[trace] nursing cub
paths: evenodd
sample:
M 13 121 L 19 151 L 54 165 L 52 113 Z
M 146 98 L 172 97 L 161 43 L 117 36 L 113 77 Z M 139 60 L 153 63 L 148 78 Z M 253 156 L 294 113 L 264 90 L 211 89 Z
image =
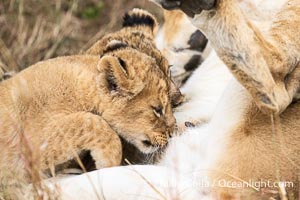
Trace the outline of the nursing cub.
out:
M 26 158 L 24 154 L 24 148 L 30 147 L 37 165 L 43 170 L 74 158 L 74 152 L 79 153 L 83 150 L 90 150 L 97 168 L 119 165 L 122 157 L 120 136 L 134 145 L 144 153 L 150 153 L 165 145 L 170 134 L 175 124 L 175 119 L 172 113 L 171 102 L 169 95 L 169 85 L 164 74 L 157 65 L 154 59 L 130 47 L 126 47 L 110 52 L 111 47 L 117 45 L 125 46 L 120 42 L 114 41 L 106 46 L 106 54 L 99 58 L 99 56 L 85 55 L 62 57 L 40 62 L 30 67 L 9 79 L 0 83 L 0 146 L 2 153 L 0 160 L 0 178 L 9 173 L 16 173 L 22 176 L 26 176 Z

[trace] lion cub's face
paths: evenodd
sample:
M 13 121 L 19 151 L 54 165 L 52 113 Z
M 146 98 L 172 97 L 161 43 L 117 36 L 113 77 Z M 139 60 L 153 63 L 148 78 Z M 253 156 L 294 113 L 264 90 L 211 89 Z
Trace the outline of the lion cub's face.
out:
M 170 87 L 164 73 L 160 69 L 153 58 L 131 48 L 126 47 L 119 50 L 108 53 L 102 57 L 99 63 L 98 68 L 100 72 L 100 76 L 98 80 L 100 84 L 100 88 L 104 88 L 104 92 L 108 95 L 107 103 L 106 107 L 102 108 L 101 115 L 121 137 L 132 143 L 144 153 L 150 153 L 167 144 L 169 134 L 173 131 L 175 124 L 175 119 L 172 112 L 171 101 L 169 95 Z

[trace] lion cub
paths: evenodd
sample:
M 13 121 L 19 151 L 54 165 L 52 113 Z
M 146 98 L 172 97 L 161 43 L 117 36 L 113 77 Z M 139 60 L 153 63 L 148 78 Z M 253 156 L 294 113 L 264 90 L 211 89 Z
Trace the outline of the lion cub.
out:
M 99 59 L 100 56 L 84 55 L 61 57 L 37 63 L 11 78 L 0 83 L 0 146 L 2 153 L 0 160 L 0 177 L 4 177 L 4 172 L 21 173 L 22 176 L 26 176 L 25 168 L 26 162 L 23 152 L 25 146 L 29 146 L 32 150 L 38 161 L 37 165 L 43 170 L 74 158 L 74 151 L 79 153 L 83 150 L 90 150 L 97 168 L 115 166 L 120 164 L 122 155 L 119 135 L 145 153 L 150 153 L 165 145 L 175 124 L 175 119 L 172 112 L 171 101 L 168 95 L 169 85 L 164 74 L 157 65 L 154 59 L 130 47 L 126 47 L 112 52 L 108 52 Z M 108 44 L 107 49 L 111 49 L 111 44 Z M 112 45 L 117 45 L 115 40 Z
M 156 18 L 150 13 L 144 10 L 135 8 L 124 15 L 123 20 L 123 28 L 116 32 L 109 34 L 102 38 L 86 51 L 86 54 L 95 55 L 102 55 L 105 51 L 105 47 L 110 41 L 117 40 L 133 48 L 154 58 L 159 68 L 163 71 L 166 76 L 170 86 L 170 91 L 172 106 L 175 107 L 179 105 L 184 101 L 184 97 L 178 88 L 174 83 L 171 78 L 170 70 L 170 66 L 167 60 L 157 48 L 154 41 L 154 38 L 156 31 L 157 33 L 158 25 Z M 118 48 L 122 48 L 119 45 Z

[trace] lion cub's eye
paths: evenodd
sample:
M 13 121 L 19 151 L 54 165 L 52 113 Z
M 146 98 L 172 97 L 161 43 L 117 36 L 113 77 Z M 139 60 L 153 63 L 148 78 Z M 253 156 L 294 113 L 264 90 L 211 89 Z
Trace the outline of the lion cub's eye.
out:
M 154 113 L 157 117 L 161 117 L 163 115 L 163 111 L 161 106 L 157 107 L 152 106 L 153 111 Z

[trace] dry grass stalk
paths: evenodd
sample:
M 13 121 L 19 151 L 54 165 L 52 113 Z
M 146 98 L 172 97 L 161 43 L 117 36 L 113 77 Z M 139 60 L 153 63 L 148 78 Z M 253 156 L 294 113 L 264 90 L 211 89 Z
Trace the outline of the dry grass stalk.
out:
M 59 194 L 56 193 L 56 191 L 49 189 L 43 182 L 44 177 L 43 176 L 41 169 L 40 171 L 39 158 L 39 153 L 40 151 L 34 148 L 31 144 L 28 138 L 23 132 L 20 133 L 21 138 L 21 142 L 22 156 L 24 160 L 25 164 L 25 168 L 29 177 L 31 181 L 31 185 L 33 190 L 29 191 L 33 196 L 33 199 L 38 200 L 44 200 L 48 199 L 51 200 L 55 200 L 59 199 Z
M 72 148 L 73 154 L 77 163 L 78 163 L 81 168 L 86 175 L 90 183 L 95 194 L 96 194 L 97 200 L 105 200 L 105 196 L 104 198 L 103 193 L 102 191 L 101 196 L 98 192 L 95 185 L 92 180 L 90 176 L 87 173 L 87 171 L 84 165 L 77 152 Z M 71 146 L 68 142 L 69 147 L 71 147 Z

